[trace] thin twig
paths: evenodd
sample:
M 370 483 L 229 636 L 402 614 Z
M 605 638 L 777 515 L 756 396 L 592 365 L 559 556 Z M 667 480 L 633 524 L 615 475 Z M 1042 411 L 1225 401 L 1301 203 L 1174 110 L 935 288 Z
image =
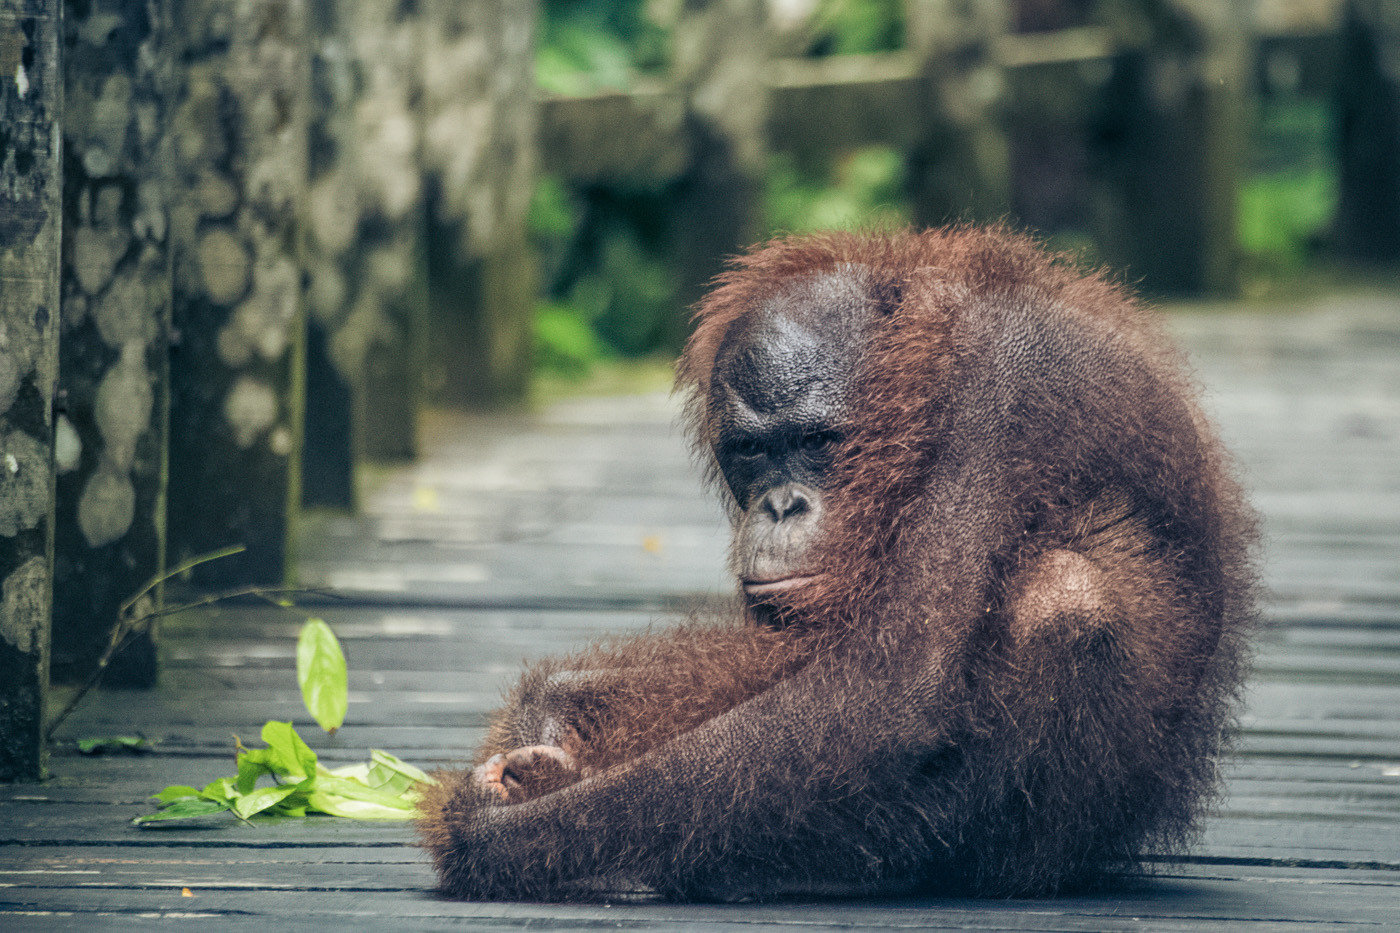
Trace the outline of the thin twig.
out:
M 173 568 L 157 573 L 133 595 L 121 604 L 118 614 L 119 619 L 125 616 L 140 599 L 163 582 L 180 575 L 204 563 L 241 553 L 247 549 L 243 544 L 237 544 L 190 558 Z
M 216 603 L 248 596 L 257 596 L 280 608 L 291 608 L 273 598 L 280 595 L 314 595 L 340 599 L 345 599 L 344 595 L 327 589 L 294 587 L 269 588 L 250 586 L 208 595 L 194 601 L 153 611 L 142 617 L 152 619 L 177 614 Z
M 162 583 L 201 564 L 245 551 L 244 545 L 236 545 L 192 558 L 169 570 L 155 575 L 134 595 L 122 603 L 108 645 L 98 660 L 96 666 L 66 705 L 47 725 L 45 739 L 51 741 L 57 729 L 71 714 L 81 701 L 100 681 L 112 659 L 137 635 L 149 630 L 156 619 L 243 596 L 258 596 L 284 608 L 291 608 L 272 598 L 280 595 L 297 594 L 337 595 L 325 590 L 287 587 L 271 588 L 251 586 L 220 592 L 174 607 L 153 608 L 134 616 L 130 614 L 141 599 Z

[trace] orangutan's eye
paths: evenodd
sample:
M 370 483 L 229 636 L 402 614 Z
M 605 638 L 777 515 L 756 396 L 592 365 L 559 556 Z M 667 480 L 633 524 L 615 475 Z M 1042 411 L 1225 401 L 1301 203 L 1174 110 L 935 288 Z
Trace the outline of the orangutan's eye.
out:
M 812 432 L 803 435 L 800 445 L 803 450 L 809 453 L 819 453 L 825 451 L 839 442 L 840 438 L 839 433 L 829 430 L 824 431 Z
M 729 442 L 728 449 L 732 455 L 741 458 L 753 458 L 764 454 L 764 445 L 754 437 L 745 437 Z

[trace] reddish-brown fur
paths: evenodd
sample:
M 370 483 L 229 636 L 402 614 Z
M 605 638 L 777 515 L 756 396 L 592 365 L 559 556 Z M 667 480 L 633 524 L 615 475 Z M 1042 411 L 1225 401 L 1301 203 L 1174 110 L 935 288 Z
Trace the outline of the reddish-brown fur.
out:
M 701 456 L 711 455 L 710 377 L 718 348 L 732 325 L 797 279 L 859 269 L 875 324 L 827 497 L 817 582 L 783 595 L 776 629 L 732 619 L 624 640 L 531 669 L 495 720 L 479 761 L 526 745 L 567 745 L 577 768 L 520 769 L 508 803 L 469 771 L 445 773 L 424 804 L 420 828 L 449 894 L 462 897 L 584 897 L 640 883 L 667 897 L 763 896 L 777 893 L 941 890 L 990 895 L 1044 894 L 1083 884 L 1183 844 L 1212 791 L 1241 675 L 1244 632 L 1252 614 L 1252 521 L 1222 451 L 1194 402 L 1179 359 L 1151 319 L 1103 275 L 1085 275 L 1006 230 L 953 229 L 882 236 L 834 234 L 780 240 L 737 260 L 705 301 L 679 370 Z

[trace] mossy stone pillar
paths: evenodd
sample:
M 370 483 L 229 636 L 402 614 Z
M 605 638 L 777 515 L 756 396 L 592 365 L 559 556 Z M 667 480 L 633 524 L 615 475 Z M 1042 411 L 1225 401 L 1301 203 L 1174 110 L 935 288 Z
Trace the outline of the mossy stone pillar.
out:
M 422 92 L 421 53 L 425 20 L 415 5 L 395 0 L 360 0 L 350 8 L 349 30 L 353 58 L 358 64 L 362 89 L 354 107 L 352 132 L 357 144 L 356 178 L 361 210 L 358 238 L 362 260 L 349 319 L 365 323 L 351 338 L 356 345 L 363 340 L 362 365 L 363 390 L 356 407 L 360 457 L 375 461 L 409 460 L 417 454 L 416 422 L 422 399 L 428 305 L 421 125 L 417 113 Z M 528 187 L 533 179 L 516 182 Z M 529 170 L 530 163 L 512 170 Z
M 351 42 L 345 27 L 347 6 L 335 0 L 309 0 L 310 78 L 308 144 L 308 188 L 306 201 L 304 258 L 307 287 L 306 410 L 302 457 L 302 504 L 354 509 L 356 500 L 354 398 L 360 391 L 361 352 L 339 361 L 332 353 L 332 340 L 352 325 L 346 315 L 358 263 L 356 235 L 361 211 L 354 175 L 354 141 L 351 122 L 360 82 L 358 64 L 351 55 Z

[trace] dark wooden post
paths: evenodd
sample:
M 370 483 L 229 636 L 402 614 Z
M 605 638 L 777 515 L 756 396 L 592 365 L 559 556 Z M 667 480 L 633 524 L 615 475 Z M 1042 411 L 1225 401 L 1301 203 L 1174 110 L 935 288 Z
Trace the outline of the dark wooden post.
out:
M 1400 260 L 1400 6 L 1391 0 L 1349 0 L 1346 9 L 1338 82 L 1340 193 L 1336 224 L 1338 246 L 1343 255 L 1362 260 Z
M 535 0 L 502 3 L 485 0 L 424 0 L 423 9 L 423 157 L 427 184 L 428 256 L 430 307 L 428 373 L 431 393 L 448 404 L 475 406 L 507 403 L 523 396 L 531 372 L 533 307 L 536 297 L 534 265 L 526 240 L 525 224 L 534 180 L 536 119 L 534 96 L 533 45 L 536 10 Z
M 687 307 L 701 296 L 710 279 L 721 270 L 725 258 L 753 242 L 761 234 L 759 208 L 768 151 L 766 136 L 770 102 L 764 73 L 769 47 L 765 4 L 756 0 L 699 0 L 684 4 L 675 28 L 673 78 L 685 102 L 690 165 L 679 183 L 675 219 L 682 306 Z M 688 329 L 688 314 L 676 314 L 671 342 L 679 347 Z
M 306 186 L 307 69 L 305 0 L 183 0 L 174 7 L 175 29 L 183 49 L 178 106 L 172 112 L 175 185 L 171 215 L 175 270 L 174 324 L 177 336 L 171 363 L 171 428 L 168 527 L 171 561 L 180 561 L 227 545 L 245 544 L 245 553 L 201 566 L 195 578 L 208 587 L 282 582 L 299 499 L 304 333 L 300 215 Z
M 54 433 L 53 408 L 57 374 L 61 222 L 59 144 L 62 92 L 59 58 L 60 0 L 0 0 L 0 447 L 0 781 L 39 780 L 45 765 L 44 718 L 49 669 L 54 513 Z
M 908 46 L 919 62 L 922 90 L 920 113 L 913 117 L 921 121 L 921 142 L 910 152 L 908 175 L 914 217 L 919 224 L 936 225 L 958 220 L 990 221 L 1004 216 L 1010 204 L 1010 154 L 1002 116 L 1006 79 L 994 56 L 993 42 L 1009 30 L 1010 18 L 1007 0 L 910 0 L 906 5 Z
M 1147 45 L 1124 61 L 1114 82 L 1116 122 L 1106 133 L 1111 196 L 1097 221 L 1096 240 L 1105 258 L 1152 292 L 1170 294 L 1231 294 L 1237 287 L 1236 219 L 1238 192 L 1248 133 L 1252 62 L 1248 0 L 1160 0 Z
M 162 0 L 114 0 L 100 7 L 69 0 L 64 5 L 64 211 L 60 375 L 61 406 L 57 421 L 57 500 L 52 675 L 57 680 L 82 680 L 93 670 L 117 620 L 120 605 L 163 567 L 171 280 L 164 139 L 170 57 L 167 3 Z M 153 639 L 145 634 L 110 662 L 103 681 L 110 685 L 150 686 L 155 682 L 156 662 Z

